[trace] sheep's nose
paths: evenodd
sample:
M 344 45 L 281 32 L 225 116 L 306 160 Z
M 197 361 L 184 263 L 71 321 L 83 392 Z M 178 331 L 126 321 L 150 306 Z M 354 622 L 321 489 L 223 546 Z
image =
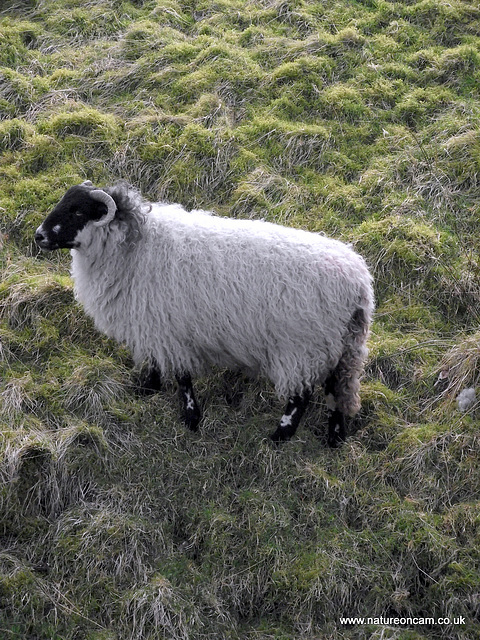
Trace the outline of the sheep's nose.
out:
M 37 245 L 41 248 L 46 248 L 49 246 L 49 242 L 46 236 L 41 227 L 40 227 L 36 230 L 34 238 Z

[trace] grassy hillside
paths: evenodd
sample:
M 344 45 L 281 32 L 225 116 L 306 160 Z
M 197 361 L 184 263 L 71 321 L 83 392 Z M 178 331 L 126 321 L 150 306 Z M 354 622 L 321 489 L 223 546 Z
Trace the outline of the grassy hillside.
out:
M 480 9 L 474 0 L 97 0 L 14 0 L 0 3 L 0 202 L 2 241 L 0 263 L 0 638 L 19 640 L 170 640 L 471 639 L 480 635 L 480 403 L 460 413 L 455 401 L 461 389 L 475 387 L 480 398 Z M 145 399 L 135 394 L 137 376 L 127 351 L 98 334 L 74 300 L 67 251 L 45 256 L 34 247 L 33 232 L 68 187 L 88 178 L 100 187 L 125 177 L 148 197 L 215 209 L 221 215 L 265 219 L 328 234 L 355 244 L 374 272 L 377 306 L 359 416 L 349 424 L 350 438 L 338 452 L 326 449 L 326 408 L 319 392 L 295 440 L 275 449 L 266 440 L 283 408 L 266 382 L 245 381 L 218 370 L 196 383 L 205 414 L 199 434 L 186 433 L 180 422 L 175 386 L 167 381 L 162 392 Z M 436 618 L 432 624 L 341 624 L 340 616 Z

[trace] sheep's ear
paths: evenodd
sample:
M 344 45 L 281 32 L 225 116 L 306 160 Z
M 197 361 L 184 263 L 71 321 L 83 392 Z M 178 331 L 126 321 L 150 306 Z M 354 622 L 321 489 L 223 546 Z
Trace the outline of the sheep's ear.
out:
M 80 186 L 93 187 L 93 183 L 89 180 L 87 180 L 80 184 L 82 185 Z
M 117 209 L 116 204 L 112 197 L 104 191 L 100 189 L 95 189 L 89 193 L 90 197 L 95 200 L 104 204 L 107 206 L 107 214 L 93 224 L 96 226 L 103 226 L 107 224 L 112 221 L 115 215 Z

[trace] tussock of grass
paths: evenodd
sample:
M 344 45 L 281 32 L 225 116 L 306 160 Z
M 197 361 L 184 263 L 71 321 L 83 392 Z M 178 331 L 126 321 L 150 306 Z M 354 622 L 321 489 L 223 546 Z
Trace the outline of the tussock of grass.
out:
M 455 399 L 464 388 L 477 388 L 480 376 L 480 336 L 478 332 L 467 337 L 456 345 L 446 353 L 440 364 L 439 373 L 439 382 L 443 385 L 442 395 L 451 401 Z
M 67 411 L 81 415 L 84 420 L 95 420 L 112 401 L 121 399 L 124 394 L 129 379 L 118 363 L 110 362 L 98 358 L 96 362 L 89 359 L 86 364 L 80 362 L 61 386 L 60 393 L 65 407 Z
M 4 1 L 0 10 L 0 454 L 0 632 L 11 638 L 111 640 L 240 639 L 395 638 L 464 640 L 478 636 L 480 513 L 479 509 L 478 402 L 460 413 L 454 400 L 464 388 L 478 388 L 480 307 L 478 234 L 479 114 L 479 8 L 471 1 L 352 2 L 299 0 L 137 1 Z M 348 424 L 350 437 L 339 452 L 326 449 L 326 407 L 322 393 L 316 394 L 295 440 L 276 450 L 265 439 L 283 410 L 268 384 L 217 371 L 195 382 L 205 415 L 198 435 L 183 430 L 175 387 L 167 381 L 156 395 L 140 399 L 129 353 L 98 334 L 74 299 L 67 255 L 40 255 L 33 242 L 33 232 L 68 187 L 88 178 L 101 185 L 127 178 L 149 198 L 180 201 L 188 207 L 209 207 L 224 215 L 271 220 L 335 236 L 354 244 L 373 269 L 377 303 L 359 415 Z M 340 616 L 465 616 L 464 626 L 340 625 Z

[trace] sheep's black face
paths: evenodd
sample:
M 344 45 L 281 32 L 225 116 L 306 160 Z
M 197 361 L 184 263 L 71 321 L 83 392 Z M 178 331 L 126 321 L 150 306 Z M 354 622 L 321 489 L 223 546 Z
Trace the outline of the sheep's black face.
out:
M 104 215 L 107 209 L 106 205 L 91 198 L 89 194 L 91 189 L 82 185 L 78 185 L 70 188 L 35 233 L 35 240 L 38 246 L 45 250 L 53 250 L 63 248 L 79 248 L 77 237 L 79 232 L 91 221 L 97 221 Z

